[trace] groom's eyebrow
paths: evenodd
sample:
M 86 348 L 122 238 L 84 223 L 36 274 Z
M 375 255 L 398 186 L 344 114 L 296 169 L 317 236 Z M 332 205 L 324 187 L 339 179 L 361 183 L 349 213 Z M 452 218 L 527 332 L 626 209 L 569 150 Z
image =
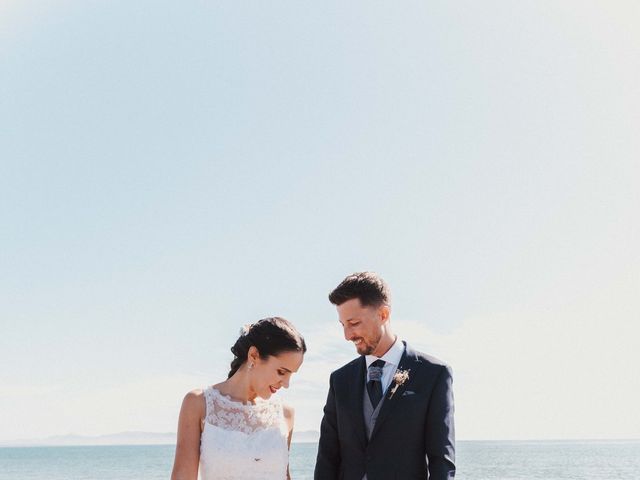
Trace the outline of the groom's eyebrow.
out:
M 353 317 L 355 318 L 349 318 L 343 321 L 339 321 L 340 324 L 344 326 L 347 323 L 352 323 L 358 320 L 357 317 Z

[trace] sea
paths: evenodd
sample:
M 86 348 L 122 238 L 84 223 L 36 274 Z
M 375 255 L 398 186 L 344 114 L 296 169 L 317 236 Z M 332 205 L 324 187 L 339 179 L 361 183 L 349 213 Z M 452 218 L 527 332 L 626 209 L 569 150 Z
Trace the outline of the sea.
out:
M 469 480 L 523 480 L 528 479 L 563 480 L 595 480 L 640 479 L 640 440 L 619 441 L 457 441 L 457 470 L 456 479 Z M 0 480 L 169 480 L 173 461 L 174 445 L 154 445 L 150 446 L 108 446 L 18 447 L 0 448 Z M 291 450 L 290 463 L 291 477 L 295 480 L 309 480 L 313 478 L 313 471 L 317 447 L 316 443 L 294 443 Z

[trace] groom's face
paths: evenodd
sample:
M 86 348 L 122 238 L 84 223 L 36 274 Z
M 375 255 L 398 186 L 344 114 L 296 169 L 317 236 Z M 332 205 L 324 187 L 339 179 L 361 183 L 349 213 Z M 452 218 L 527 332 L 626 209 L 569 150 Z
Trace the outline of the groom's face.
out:
M 374 354 L 382 337 L 385 314 L 381 310 L 387 307 L 363 306 L 358 298 L 353 298 L 337 306 L 339 320 L 343 327 L 345 339 L 354 343 L 357 351 L 361 355 L 367 355 Z

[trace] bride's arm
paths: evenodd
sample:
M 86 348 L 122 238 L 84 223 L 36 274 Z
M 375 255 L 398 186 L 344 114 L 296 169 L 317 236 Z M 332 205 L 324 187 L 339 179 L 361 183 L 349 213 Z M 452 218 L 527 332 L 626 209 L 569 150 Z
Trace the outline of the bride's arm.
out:
M 204 396 L 202 390 L 195 390 L 188 393 L 184 398 L 180 412 L 178 426 L 177 440 L 175 457 L 171 480 L 197 480 L 200 451 L 201 421 L 205 415 L 205 405 Z
M 283 408 L 285 420 L 287 424 L 288 430 L 288 447 L 290 451 L 291 441 L 292 437 L 294 422 L 295 411 L 294 411 L 293 407 L 284 404 Z M 287 465 L 287 480 L 291 480 L 289 469 L 289 465 Z

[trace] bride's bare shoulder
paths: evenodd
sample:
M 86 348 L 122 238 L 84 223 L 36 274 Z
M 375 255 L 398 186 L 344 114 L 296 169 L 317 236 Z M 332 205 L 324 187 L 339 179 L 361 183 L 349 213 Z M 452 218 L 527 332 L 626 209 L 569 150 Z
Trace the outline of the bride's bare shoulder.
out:
M 295 416 L 295 410 L 292 406 L 285 404 L 283 404 L 283 414 L 288 427 L 290 431 L 293 429 L 294 422 Z
M 289 419 L 293 419 L 295 415 L 295 410 L 292 406 L 287 404 L 283 404 L 283 411 L 285 418 Z
M 182 410 L 187 414 L 194 415 L 203 416 L 204 412 L 206 408 L 205 402 L 204 391 L 203 389 L 195 389 L 188 392 L 184 397 L 182 404 Z

